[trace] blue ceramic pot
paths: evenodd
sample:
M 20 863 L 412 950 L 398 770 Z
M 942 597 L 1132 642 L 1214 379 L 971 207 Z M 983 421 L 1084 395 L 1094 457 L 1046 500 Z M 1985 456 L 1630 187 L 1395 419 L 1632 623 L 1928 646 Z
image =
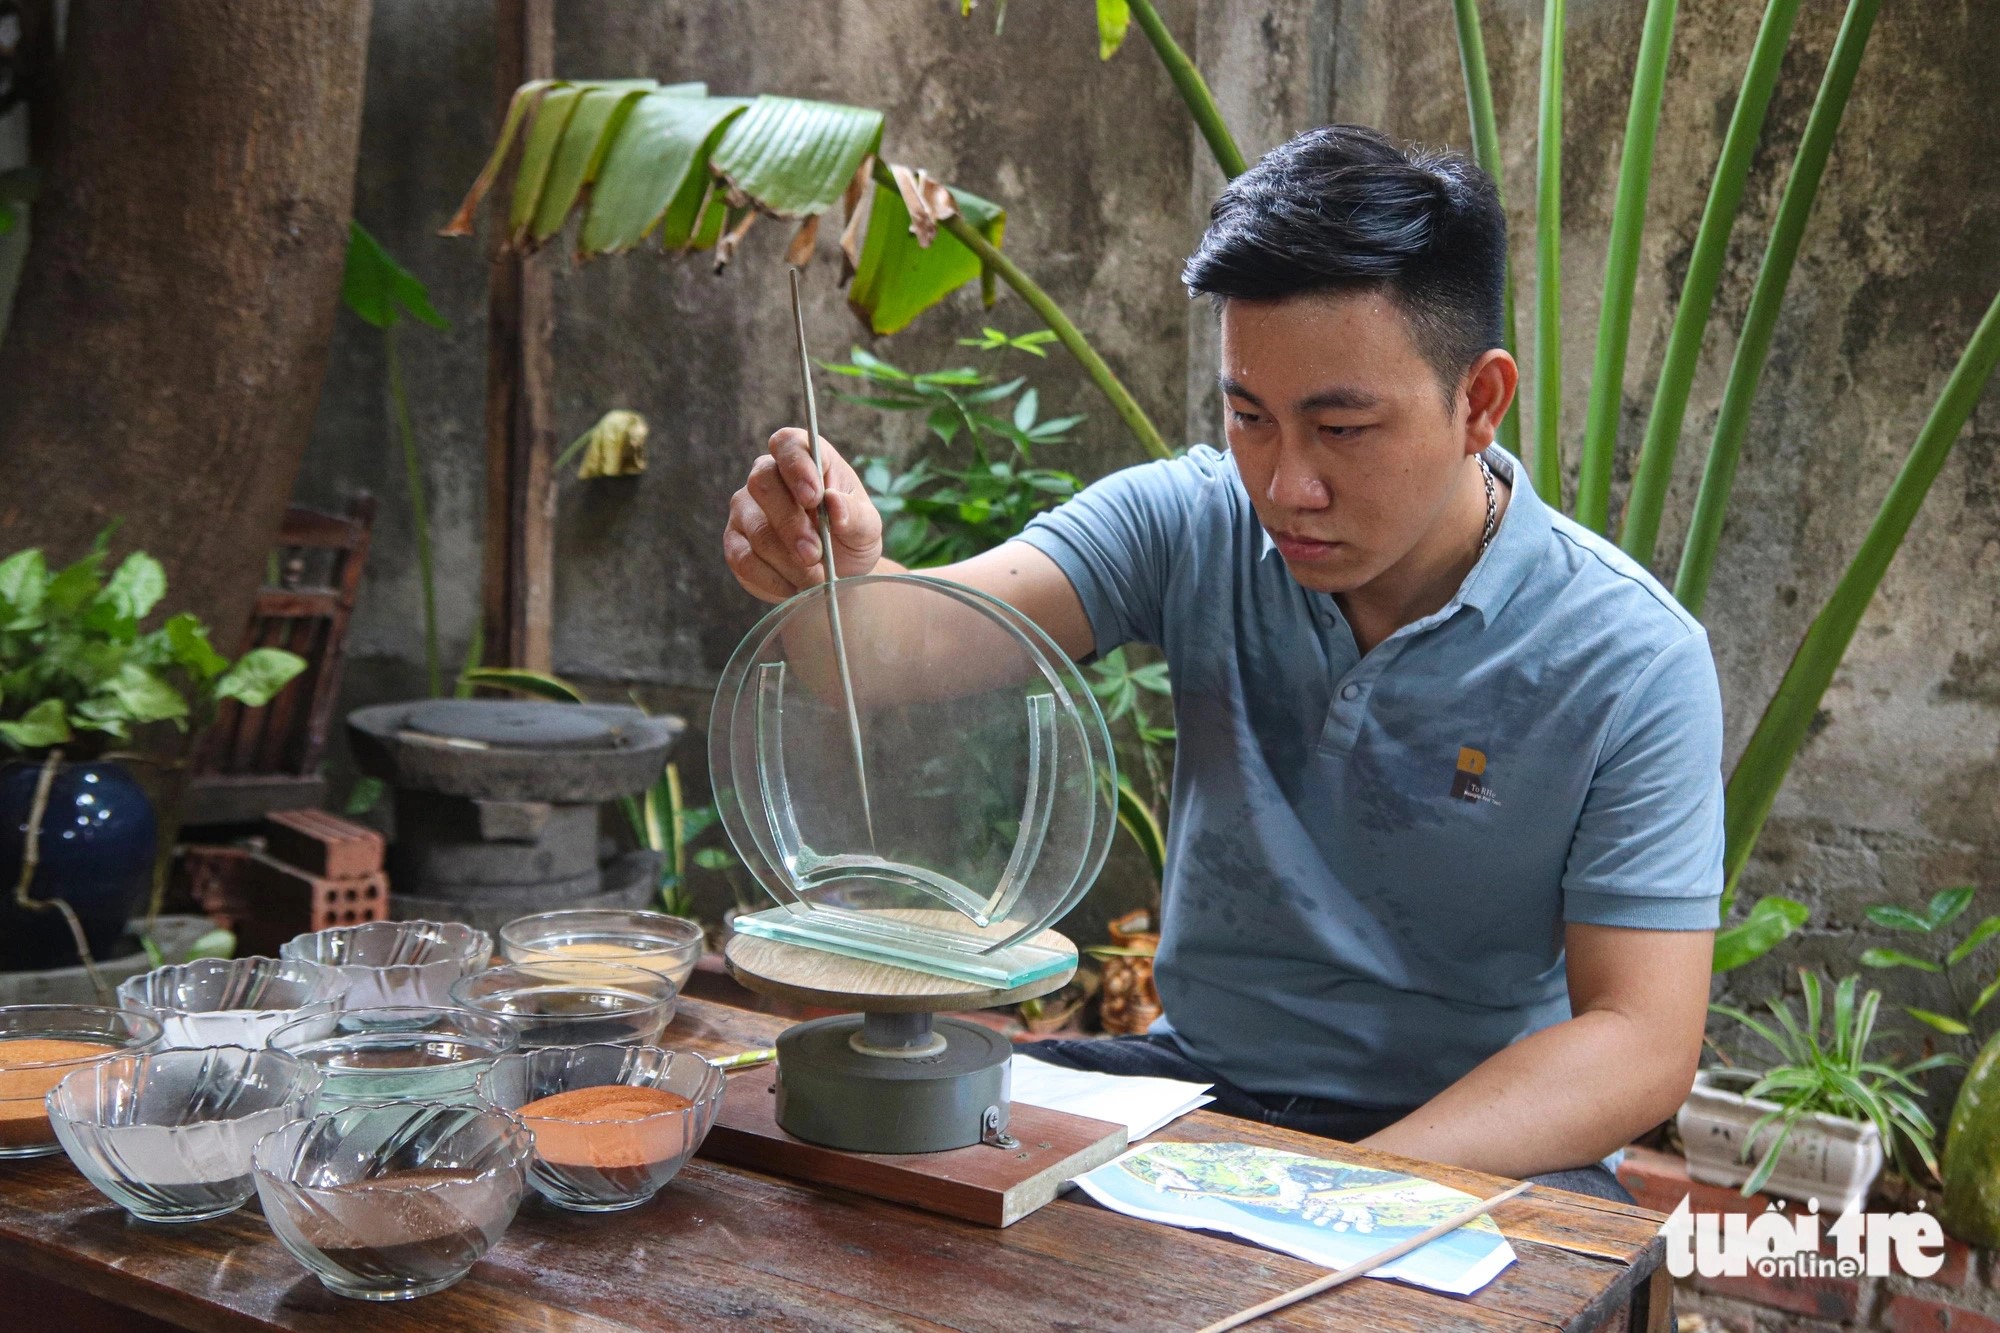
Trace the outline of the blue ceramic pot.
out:
M 94 958 L 112 957 L 129 918 L 147 899 L 158 837 L 154 809 L 144 790 L 121 763 L 100 761 L 62 764 L 52 782 L 39 838 L 39 862 L 28 892 L 33 899 L 64 898 L 78 915 Z M 72 937 L 59 911 L 21 909 L 14 901 L 40 763 L 20 761 L 0 765 L 0 971 L 70 967 L 79 961 Z

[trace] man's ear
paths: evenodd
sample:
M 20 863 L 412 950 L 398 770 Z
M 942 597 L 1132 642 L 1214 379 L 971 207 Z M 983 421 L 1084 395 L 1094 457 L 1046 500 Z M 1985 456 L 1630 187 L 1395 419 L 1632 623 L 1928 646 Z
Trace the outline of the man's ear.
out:
M 1483 451 L 1496 437 L 1500 423 L 1513 403 L 1518 386 L 1519 370 L 1514 358 L 1504 349 L 1492 348 L 1481 354 L 1467 371 L 1462 390 L 1468 406 L 1465 429 L 1465 446 L 1468 454 Z

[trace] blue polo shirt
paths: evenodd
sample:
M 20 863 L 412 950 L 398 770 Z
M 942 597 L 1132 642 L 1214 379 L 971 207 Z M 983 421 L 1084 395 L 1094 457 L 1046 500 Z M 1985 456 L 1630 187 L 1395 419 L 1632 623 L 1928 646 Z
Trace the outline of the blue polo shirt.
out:
M 1722 882 L 1722 707 L 1704 629 L 1622 551 L 1542 503 L 1511 456 L 1496 447 L 1487 457 L 1513 496 L 1491 543 L 1451 601 L 1362 654 L 1334 598 L 1299 586 L 1259 523 L 1229 456 L 1199 445 L 1180 458 L 1115 473 L 1031 524 L 1021 539 L 1055 559 L 1081 598 L 1100 654 L 1133 640 L 1159 646 L 1171 666 L 1177 734 L 1157 979 L 1169 1029 L 1198 1061 L 1249 1092 L 1314 1095 L 1380 1108 L 1420 1105 L 1510 1042 L 1569 1017 L 1562 941 L 1566 922 L 1668 930 L 1716 928 Z

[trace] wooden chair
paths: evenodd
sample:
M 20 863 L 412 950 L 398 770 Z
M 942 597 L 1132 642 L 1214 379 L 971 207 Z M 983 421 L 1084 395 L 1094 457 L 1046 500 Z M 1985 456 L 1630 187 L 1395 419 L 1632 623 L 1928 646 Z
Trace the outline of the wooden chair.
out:
M 196 753 L 184 810 L 183 827 L 254 823 L 273 811 L 320 805 L 325 786 L 320 767 L 340 690 L 347 632 L 366 557 L 375 509 L 375 499 L 363 493 L 350 504 L 345 517 L 296 506 L 288 510 L 240 652 L 259 647 L 282 647 L 306 659 L 308 667 L 264 708 L 251 710 L 226 700 Z

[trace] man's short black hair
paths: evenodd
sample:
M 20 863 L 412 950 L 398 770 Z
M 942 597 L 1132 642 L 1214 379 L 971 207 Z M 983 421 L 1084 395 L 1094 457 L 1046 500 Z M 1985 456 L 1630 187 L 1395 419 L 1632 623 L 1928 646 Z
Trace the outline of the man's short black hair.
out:
M 1486 350 L 1503 345 L 1502 318 L 1507 249 L 1505 216 L 1491 176 L 1459 154 L 1404 148 L 1377 130 L 1354 125 L 1332 125 L 1305 132 L 1271 151 L 1226 187 L 1212 207 L 1210 225 L 1182 273 L 1190 294 L 1208 294 L 1219 308 L 1225 299 L 1272 300 L 1323 292 L 1387 291 L 1408 317 L 1418 349 L 1452 393 L 1467 369 Z

